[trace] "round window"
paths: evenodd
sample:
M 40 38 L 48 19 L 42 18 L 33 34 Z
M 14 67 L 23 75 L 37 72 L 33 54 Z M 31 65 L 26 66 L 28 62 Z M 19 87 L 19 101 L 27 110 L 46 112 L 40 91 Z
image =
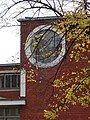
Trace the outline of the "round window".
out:
M 42 26 L 40 26 L 36 28 L 31 32 L 27 38 L 25 46 L 25 52 L 27 57 L 32 64 L 36 66 L 45 68 L 54 66 L 55 65 L 59 63 L 62 59 L 65 53 L 65 40 L 62 34 L 59 32 L 54 28 L 53 28 L 50 26 L 40 25 Z

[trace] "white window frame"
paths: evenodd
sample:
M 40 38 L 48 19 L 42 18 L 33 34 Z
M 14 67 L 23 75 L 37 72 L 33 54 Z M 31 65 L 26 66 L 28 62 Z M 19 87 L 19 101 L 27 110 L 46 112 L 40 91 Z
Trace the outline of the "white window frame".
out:
M 26 95 L 26 71 L 23 67 L 21 70 L 20 77 L 20 97 L 25 97 Z

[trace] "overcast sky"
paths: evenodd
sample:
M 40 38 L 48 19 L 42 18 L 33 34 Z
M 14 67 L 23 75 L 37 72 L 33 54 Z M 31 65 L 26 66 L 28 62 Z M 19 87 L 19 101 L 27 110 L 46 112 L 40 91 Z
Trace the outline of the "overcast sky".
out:
M 15 62 L 19 62 L 20 47 L 20 42 L 19 31 L 18 27 L 17 29 L 12 27 L 10 28 L 4 28 L 0 29 L 0 64 L 10 63 Z
M 20 60 L 20 35 L 19 26 L 17 29 L 17 27 L 15 28 L 11 27 L 5 28 L 7 27 L 0 29 L 0 64 L 10 63 L 15 62 L 19 62 Z M 16 24 L 17 20 L 16 19 L 16 23 L 15 21 L 11 21 L 13 20 L 9 18 L 13 16 L 20 10 L 20 6 L 17 6 L 13 8 L 4 16 L 6 17 L 5 21 L 3 21 L 2 20 L 0 16 L 0 26 L 4 25 L 8 23 L 8 25 L 11 24 Z M 7 4 L 9 7 L 9 3 L 10 4 L 14 1 L 12 0 L 0 0 L 0 12 L 4 13 L 1 11 L 6 8 L 4 7 L 7 7 Z M 40 14 L 41 16 L 53 16 L 53 13 L 48 10 L 46 11 L 47 10 L 43 10 Z M 29 17 L 34 16 L 32 15 L 36 12 L 32 10 L 32 12 L 26 13 L 25 14 L 23 17 L 24 19 L 25 15 L 27 18 L 27 16 Z M 70 8 L 71 5 L 67 7 L 66 8 L 66 4 L 64 9 L 69 8 L 70 10 L 71 6 Z M 26 4 L 21 4 L 25 7 Z M 38 12 L 37 14 L 34 15 L 38 16 Z M 7 19 L 8 21 L 7 23 L 6 21 Z M 18 17 L 21 18 L 21 16 Z M 14 0 L 17 1 L 19 0 Z M 48 12 L 48 15 L 47 14 Z
M 15 63 L 20 62 L 20 35 L 19 26 L 18 28 L 16 27 L 17 28 L 9 27 L 8 28 L 6 27 L 1 29 L 0 30 L 0 64 L 12 63 L 15 62 Z M 10 11 L 5 15 L 6 19 L 4 19 L 9 21 L 6 22 L 1 20 L 3 19 L 0 18 L 1 19 L 0 22 L 0 26 L 4 26 L 3 25 L 5 26 L 5 23 L 7 26 L 7 22 L 9 26 L 10 25 L 19 24 L 15 22 L 17 22 L 17 20 L 15 21 L 11 21 L 13 20 L 9 18 L 11 17 L 16 13 L 18 12 L 14 12 L 19 10 L 19 9 L 15 7 L 16 8 L 11 9 L 11 11 Z M 12 2 L 12 0 L 8 1 L 10 0 L 2 1 L 4 0 L 0 0 L 0 5 L 2 4 L 2 8 L 0 8 L 0 12 L 1 11 L 5 8 L 3 7 L 8 7 L 5 5 L 3 5 L 4 3 L 11 4 Z M 33 16 L 34 12 L 35 11 L 30 12 L 30 16 L 28 12 L 23 15 L 23 18 L 28 17 L 29 17 Z M 47 12 L 45 11 L 43 11 L 41 16 L 47 16 Z M 48 10 L 48 14 L 50 17 L 51 13 L 50 11 L 50 14 Z M 21 16 L 20 16 L 16 19 L 21 18 Z M 38 15 L 39 14 L 35 15 L 38 16 Z M 12 14 L 13 12 L 14 14 Z M 11 14 L 12 16 L 10 16 Z
M 4 21 L 1 19 L 1 15 L 0 17 L 0 64 L 12 63 L 16 63 L 20 62 L 20 34 L 19 27 L 5 27 L 1 28 L 1 26 L 2 26 L 8 23 Z M 12 0 L 0 0 L 0 14 L 5 8 L 7 4 L 8 6 L 12 3 Z M 15 23 L 13 21 L 9 19 L 8 24 L 9 22 L 13 24 Z M 15 9 L 10 10 L 13 12 Z M 10 11 L 7 13 L 11 14 Z M 8 18 L 9 18 L 8 16 L 5 20 Z
M 13 62 L 17 63 L 15 62 L 20 62 L 20 35 L 19 26 L 17 29 L 17 27 L 15 28 L 11 27 L 5 28 L 7 27 L 0 29 L 0 64 L 13 63 Z M 9 25 L 19 24 L 15 22 L 18 20 L 14 21 L 11 21 L 13 20 L 9 18 L 11 17 L 21 9 L 17 8 L 19 7 L 17 6 L 15 7 L 8 12 L 5 16 L 6 17 L 5 20 L 9 20 L 7 22 L 2 20 L 0 17 L 0 27 L 4 25 L 4 27 L 6 23 L 6 26 L 8 22 L 8 26 Z M 0 12 L 4 13 L 1 11 L 4 10 L 8 3 L 8 7 L 13 1 L 11 0 L 0 0 Z M 25 15 L 23 15 L 23 19 L 25 17 L 33 16 L 34 12 L 33 10 L 32 13 L 31 11 L 29 16 L 29 13 L 25 13 Z M 42 11 L 44 12 L 41 14 L 46 13 L 45 17 L 46 15 L 47 17 L 47 13 L 46 11 Z M 21 16 L 20 16 L 17 18 L 15 19 L 21 18 Z M 49 10 L 48 12 L 49 16 L 51 13 L 49 14 Z M 26 5 L 24 4 L 23 4 L 24 6 Z M 14 0 L 16 1 L 18 0 Z

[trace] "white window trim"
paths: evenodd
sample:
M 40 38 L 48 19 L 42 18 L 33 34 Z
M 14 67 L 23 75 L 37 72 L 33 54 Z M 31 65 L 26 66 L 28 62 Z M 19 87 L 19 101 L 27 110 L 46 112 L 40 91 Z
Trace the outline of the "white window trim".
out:
M 24 68 L 22 68 L 20 75 L 20 97 L 25 97 L 26 95 L 26 72 Z
M 12 106 L 13 105 L 25 105 L 25 100 L 0 100 L 0 106 L 4 106 L 8 105 Z
M 4 70 L 2 71 L 1 69 L 0 74 L 13 73 L 20 73 L 20 70 Z

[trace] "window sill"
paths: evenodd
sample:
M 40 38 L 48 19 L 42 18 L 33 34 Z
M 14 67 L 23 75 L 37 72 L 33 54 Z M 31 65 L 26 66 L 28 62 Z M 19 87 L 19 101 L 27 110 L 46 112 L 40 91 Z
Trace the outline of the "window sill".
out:
M 18 100 L 0 100 L 0 106 L 3 106 L 10 105 L 8 106 L 12 105 L 10 106 L 14 105 L 18 105 L 16 106 L 21 105 L 25 105 L 25 103 L 26 105 L 25 100 L 20 100 L 22 99 Z

